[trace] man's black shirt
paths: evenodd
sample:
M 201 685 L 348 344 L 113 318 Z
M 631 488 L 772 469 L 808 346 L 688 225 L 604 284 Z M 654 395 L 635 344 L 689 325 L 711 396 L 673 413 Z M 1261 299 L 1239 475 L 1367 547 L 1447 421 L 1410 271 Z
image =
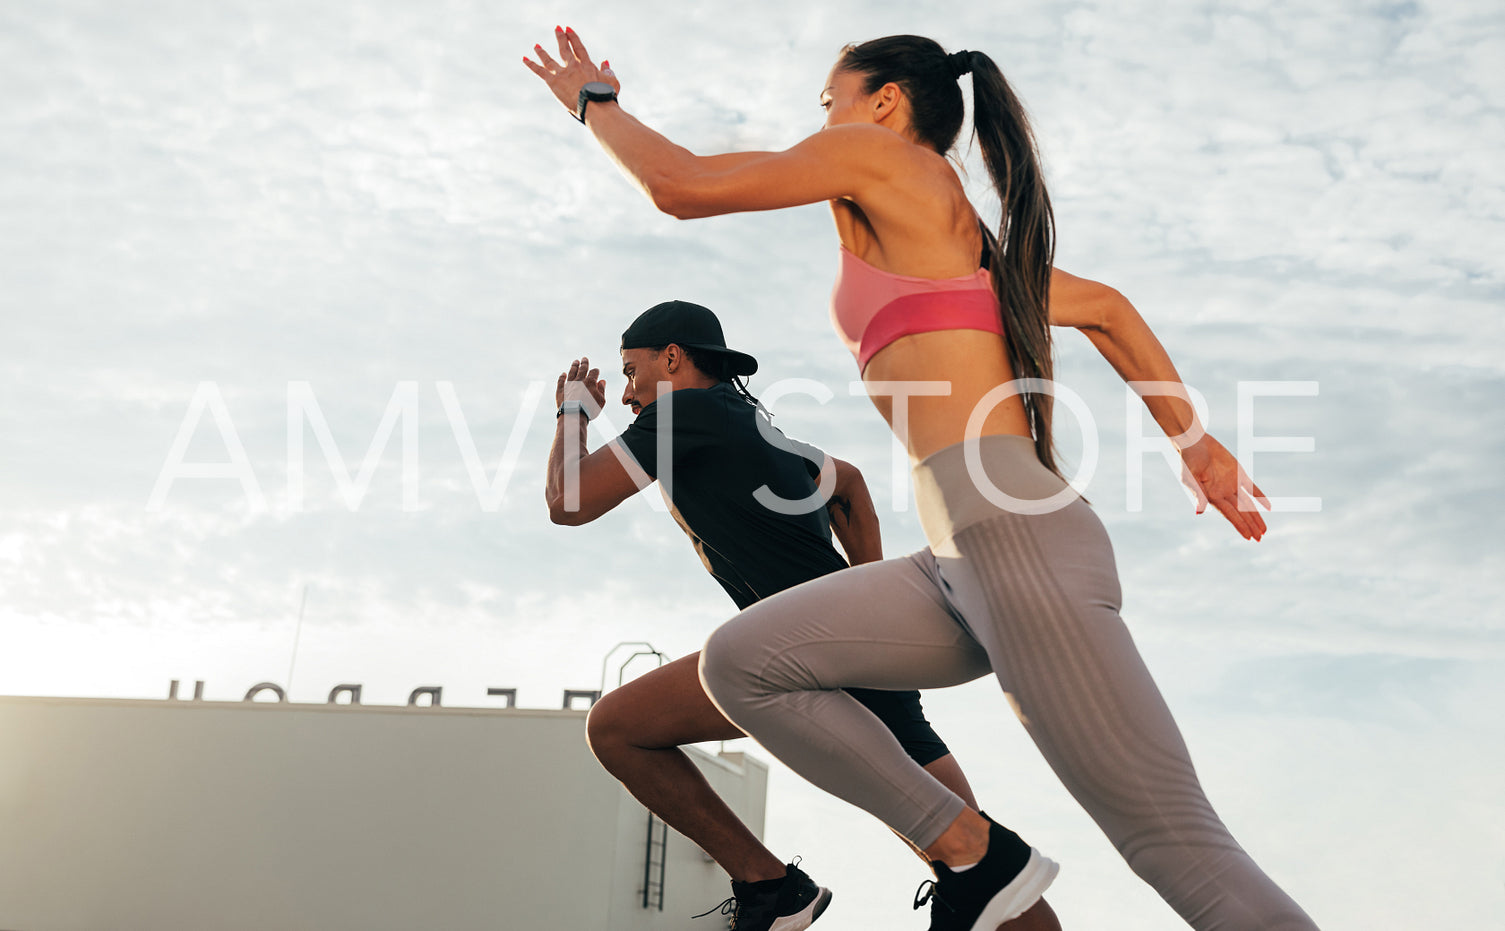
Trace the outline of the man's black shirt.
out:
M 727 382 L 710 388 L 675 390 L 646 406 L 619 439 L 649 475 L 661 481 L 678 523 L 689 535 L 707 568 L 741 609 L 785 589 L 847 566 L 832 544 L 829 520 L 823 501 L 814 496 L 824 454 L 814 447 L 788 439 Z M 779 513 L 757 500 L 754 492 L 763 487 L 787 503 L 780 510 L 795 510 L 793 502 L 806 502 L 797 514 Z M 666 440 L 672 460 L 668 470 L 659 461 L 659 443 Z

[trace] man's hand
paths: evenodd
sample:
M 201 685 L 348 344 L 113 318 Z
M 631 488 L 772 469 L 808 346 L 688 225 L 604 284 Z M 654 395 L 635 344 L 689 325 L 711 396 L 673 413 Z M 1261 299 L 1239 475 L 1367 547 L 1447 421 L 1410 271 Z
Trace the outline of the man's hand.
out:
M 572 115 L 576 112 L 581 88 L 588 82 L 603 81 L 620 93 L 620 83 L 607 62 L 603 61 L 599 67 L 592 62 L 582 42 L 573 29 L 562 29 L 556 26 L 559 60 L 555 60 L 538 43 L 533 47 L 541 62 L 535 63 L 525 56 L 523 63 L 544 81 L 559 100 Z
M 551 520 L 557 524 L 574 525 L 588 523 L 614 508 L 639 490 L 636 477 L 643 473 L 629 474 L 623 460 L 628 454 L 611 444 L 587 451 L 587 425 L 584 419 L 571 416 L 559 418 L 547 464 L 545 495 Z M 559 376 L 556 389 L 556 404 L 561 405 L 568 401 L 580 401 L 588 418 L 595 416 L 603 406 L 606 386 L 597 369 L 590 367 L 588 358 L 582 357 L 571 364 L 568 370 Z
M 606 383 L 599 378 L 599 369 L 589 367 L 588 357 L 583 357 L 571 363 L 570 368 L 559 376 L 556 387 L 556 408 L 568 400 L 576 400 L 583 403 L 588 419 L 596 417 L 604 407 Z
M 1197 496 L 1197 514 L 1203 513 L 1209 502 L 1225 517 L 1245 539 L 1260 540 L 1267 527 L 1257 508 L 1256 503 L 1270 509 L 1270 501 L 1244 471 L 1232 453 L 1209 435 L 1204 434 L 1198 441 L 1182 449 L 1183 481 Z

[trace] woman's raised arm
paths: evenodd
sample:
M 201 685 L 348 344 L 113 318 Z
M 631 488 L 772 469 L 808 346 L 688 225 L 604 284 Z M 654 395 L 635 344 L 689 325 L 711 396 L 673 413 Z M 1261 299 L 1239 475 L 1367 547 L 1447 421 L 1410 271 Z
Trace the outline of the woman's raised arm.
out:
M 595 102 L 586 107 L 586 123 L 608 154 L 662 211 L 682 219 L 790 207 L 848 197 L 860 200 L 872 186 L 887 179 L 898 167 L 905 141 L 889 130 L 868 124 L 826 128 L 783 152 L 751 152 L 701 157 L 674 143 L 629 114 L 616 102 Z M 603 81 L 620 90 L 616 75 L 595 65 L 574 30 L 555 30 L 560 52 L 557 61 L 537 44 L 538 64 L 525 57 L 523 62 L 540 77 L 571 114 L 575 111 L 581 87 L 590 81 Z

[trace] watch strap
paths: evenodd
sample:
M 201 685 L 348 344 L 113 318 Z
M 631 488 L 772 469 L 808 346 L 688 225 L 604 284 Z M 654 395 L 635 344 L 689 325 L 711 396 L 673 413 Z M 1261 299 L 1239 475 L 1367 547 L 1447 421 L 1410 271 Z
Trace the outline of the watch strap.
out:
M 580 123 L 584 124 L 587 105 L 592 101 L 599 101 L 603 102 L 617 99 L 617 93 L 613 89 L 605 92 L 589 90 L 592 84 L 601 84 L 609 89 L 611 87 L 603 82 L 589 82 L 581 88 L 578 96 L 577 107 L 574 116 Z

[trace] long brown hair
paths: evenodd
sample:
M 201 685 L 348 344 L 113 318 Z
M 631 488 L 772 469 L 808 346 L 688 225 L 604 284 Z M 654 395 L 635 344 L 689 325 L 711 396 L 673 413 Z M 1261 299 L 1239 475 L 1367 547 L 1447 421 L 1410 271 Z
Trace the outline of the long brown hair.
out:
M 839 69 L 865 76 L 864 93 L 871 94 L 891 81 L 901 88 L 910 104 L 909 123 L 921 141 L 944 156 L 955 146 L 966 110 L 958 79 L 963 73 L 972 73 L 974 138 L 980 143 L 986 167 L 1003 209 L 997 232 L 985 230 L 994 290 L 1000 305 L 1009 362 L 1016 378 L 1053 379 L 1053 359 L 1048 310 L 1054 247 L 1053 213 L 1033 135 L 1023 106 L 992 59 L 977 50 L 948 55 L 938 43 L 923 37 L 899 34 L 845 47 L 838 61 Z M 1034 392 L 1021 394 L 1039 461 L 1058 474 L 1052 438 L 1052 395 Z

